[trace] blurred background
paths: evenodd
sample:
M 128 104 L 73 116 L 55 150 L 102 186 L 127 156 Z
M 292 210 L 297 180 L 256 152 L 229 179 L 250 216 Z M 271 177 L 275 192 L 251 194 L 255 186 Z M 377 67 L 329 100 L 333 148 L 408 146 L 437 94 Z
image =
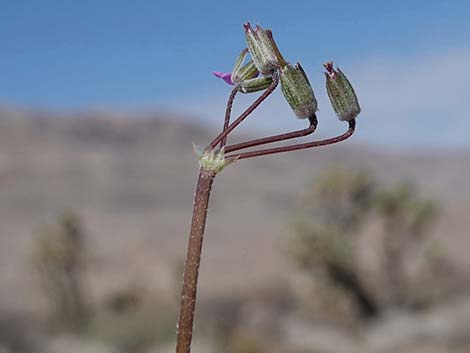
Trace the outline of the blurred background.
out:
M 72 1 L 31 1 L 0 1 L 0 353 L 93 353 L 165 353 L 174 351 L 179 294 L 198 166 L 192 144 L 206 145 L 221 127 L 229 86 L 212 76 L 212 71 L 230 71 L 244 43 L 243 22 L 248 21 L 271 28 L 283 55 L 292 62 L 300 61 L 310 78 L 320 105 L 318 137 L 332 136 L 344 131 L 346 126 L 335 118 L 324 91 L 322 64 L 331 59 L 350 77 L 363 108 L 354 137 L 336 146 L 244 161 L 225 169 L 217 179 L 211 200 L 203 254 L 193 352 L 264 353 L 270 352 L 327 353 L 470 353 L 470 220 L 470 165 L 469 114 L 470 48 L 469 3 L 465 1 L 340 1 L 256 2 Z M 278 91 L 238 129 L 231 142 L 303 128 Z M 236 97 L 234 115 L 242 111 L 257 95 Z

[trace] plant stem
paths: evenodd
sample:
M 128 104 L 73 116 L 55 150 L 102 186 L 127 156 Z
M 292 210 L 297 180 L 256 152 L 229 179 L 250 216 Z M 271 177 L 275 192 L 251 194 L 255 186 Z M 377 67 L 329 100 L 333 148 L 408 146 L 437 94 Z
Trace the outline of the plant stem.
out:
M 271 84 L 261 95 L 232 123 L 210 142 L 209 147 L 212 149 L 218 144 L 234 129 L 254 111 L 269 95 L 273 93 L 277 86 L 279 82 L 279 78 L 277 74 L 273 74 L 273 80 Z
M 201 257 L 202 245 L 210 193 L 211 189 L 216 173 L 213 171 L 200 168 L 195 195 L 193 213 L 184 273 L 180 306 L 180 313 L 178 327 L 177 338 L 176 353 L 190 353 L 193 329 L 193 325 L 197 288 L 198 275 Z
M 315 115 L 308 119 L 310 124 L 308 128 L 288 133 L 281 134 L 262 138 L 249 141 L 233 145 L 226 146 L 225 153 L 228 153 L 251 147 L 267 144 L 271 143 L 284 141 L 290 139 L 302 137 L 312 134 L 316 130 L 317 124 L 317 119 Z
M 226 156 L 226 158 L 233 158 L 237 160 L 262 156 L 273 154 L 298 150 L 329 145 L 337 143 L 347 139 L 355 132 L 356 123 L 354 119 L 349 122 L 349 129 L 344 133 L 340 135 L 335 137 L 317 141 L 307 143 L 303 143 L 292 145 L 277 147 L 236 154 Z
M 232 90 L 227 103 L 225 117 L 224 121 L 223 130 L 221 131 L 225 131 L 228 127 L 230 123 L 230 120 L 232 108 L 235 97 L 238 92 L 238 87 L 234 87 Z M 227 142 L 227 136 L 226 136 L 221 140 L 220 144 L 220 148 L 226 147 L 225 146 Z

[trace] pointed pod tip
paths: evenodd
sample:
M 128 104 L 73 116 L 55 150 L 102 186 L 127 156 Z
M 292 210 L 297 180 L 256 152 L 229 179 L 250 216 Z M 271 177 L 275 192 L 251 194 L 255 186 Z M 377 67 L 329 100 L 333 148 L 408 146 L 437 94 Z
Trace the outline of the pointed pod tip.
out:
M 327 78 L 335 78 L 337 73 L 334 68 L 334 64 L 333 61 L 329 61 L 323 64 L 326 70 Z
M 328 61 L 323 64 L 323 65 L 327 71 L 329 71 L 333 70 L 333 68 L 334 62 L 332 61 Z

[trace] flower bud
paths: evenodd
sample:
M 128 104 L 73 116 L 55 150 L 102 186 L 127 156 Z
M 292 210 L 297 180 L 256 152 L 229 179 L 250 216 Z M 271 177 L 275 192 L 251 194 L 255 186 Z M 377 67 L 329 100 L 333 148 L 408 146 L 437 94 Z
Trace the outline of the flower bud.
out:
M 232 72 L 233 73 L 237 72 L 239 70 L 243 63 L 245 59 L 248 52 L 248 48 L 244 48 L 240 53 L 235 62 L 234 65 Z
M 281 68 L 280 82 L 282 91 L 287 101 L 298 118 L 301 119 L 309 118 L 313 116 L 317 110 L 317 102 L 313 90 L 303 69 L 299 63 L 297 63 L 294 68 L 292 65 L 288 64 Z
M 252 28 L 250 23 L 246 23 L 244 26 L 246 36 L 246 40 L 249 51 L 258 70 L 263 74 L 271 74 L 279 65 L 278 57 L 280 54 L 272 37 L 272 33 L 268 30 L 263 29 L 261 26 L 257 25 L 255 29 Z
M 262 76 L 262 77 L 245 80 L 240 83 L 239 84 L 239 88 L 240 92 L 245 93 L 251 93 L 256 92 L 267 89 L 272 83 L 272 77 L 268 76 Z
M 251 60 L 246 64 L 242 66 L 243 63 L 248 52 L 248 48 L 244 48 L 238 57 L 234 65 L 231 76 L 231 80 L 234 84 L 238 84 L 243 81 L 257 77 L 259 73 L 253 61 Z
M 347 78 L 342 71 L 338 67 L 335 71 L 333 67 L 333 62 L 328 62 L 324 64 L 327 72 L 325 72 L 326 80 L 326 87 L 329 98 L 335 112 L 341 121 L 350 121 L 357 117 L 361 110 L 357 97 L 352 86 Z
M 257 77 L 259 73 L 253 61 L 251 59 L 248 63 L 241 67 L 236 71 L 233 71 L 231 77 L 232 81 L 236 84 L 240 84 L 247 80 L 253 79 Z

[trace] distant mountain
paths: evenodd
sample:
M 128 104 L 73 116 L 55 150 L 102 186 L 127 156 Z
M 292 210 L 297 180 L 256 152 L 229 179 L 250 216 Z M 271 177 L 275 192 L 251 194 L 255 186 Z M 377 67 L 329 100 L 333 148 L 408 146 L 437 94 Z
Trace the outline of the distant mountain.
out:
M 72 116 L 4 108 L 0 109 L 0 297 L 5 298 L 0 305 L 28 306 L 31 302 L 31 254 L 35 237 L 41 225 L 54 222 L 62 212 L 72 210 L 81 215 L 89 235 L 89 244 L 95 260 L 92 276 L 98 293 L 131 281 L 146 281 L 146 285 L 169 292 L 175 287 L 174 274 L 176 263 L 184 256 L 198 164 L 191 143 L 203 145 L 209 141 L 210 135 L 201 127 L 166 118 L 159 113 L 136 117 L 108 114 L 76 114 Z M 216 181 L 210 209 L 201 282 L 203 291 L 225 292 L 266 281 L 286 279 L 291 270 L 282 250 L 283 242 L 289 234 L 288 226 L 296 206 L 296 200 L 310 180 L 329 167 L 367 168 L 385 183 L 408 179 L 418 183 L 424 195 L 442 200 L 445 212 L 437 229 L 444 231 L 449 238 L 465 242 L 468 225 L 467 215 L 470 208 L 470 153 L 464 151 L 451 153 L 419 152 L 396 153 L 367 146 L 356 146 L 353 139 L 336 146 L 239 162 L 223 171 Z M 449 246 L 458 256 L 465 256 L 470 240 L 464 248 L 461 243 Z

